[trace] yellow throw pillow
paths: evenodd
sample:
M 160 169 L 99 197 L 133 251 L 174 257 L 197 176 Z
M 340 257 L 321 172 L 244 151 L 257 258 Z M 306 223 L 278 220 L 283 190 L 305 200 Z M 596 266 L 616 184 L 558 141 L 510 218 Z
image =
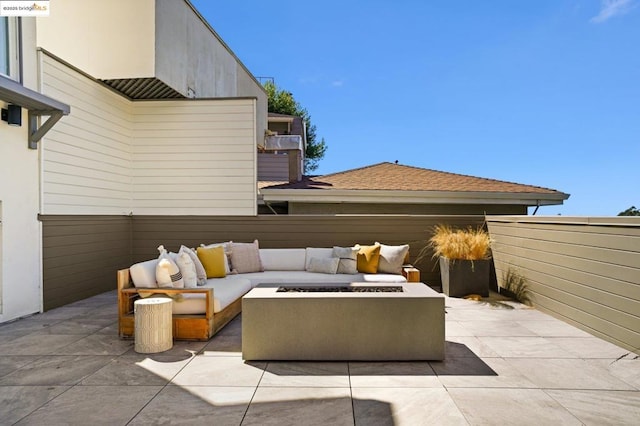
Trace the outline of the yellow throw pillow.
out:
M 198 247 L 197 250 L 197 255 L 205 269 L 207 278 L 223 278 L 226 276 L 225 265 L 226 261 L 224 247 L 219 246 L 210 248 Z
M 373 274 L 377 273 L 380 256 L 380 245 L 376 245 L 366 246 L 356 245 L 359 250 L 357 257 L 357 268 L 358 272 L 365 273 Z

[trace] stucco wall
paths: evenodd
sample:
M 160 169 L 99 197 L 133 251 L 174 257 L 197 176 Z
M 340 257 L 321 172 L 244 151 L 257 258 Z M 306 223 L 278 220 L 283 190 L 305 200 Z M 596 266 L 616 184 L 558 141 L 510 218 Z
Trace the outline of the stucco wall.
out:
M 155 0 L 56 0 L 52 2 L 50 17 L 37 18 L 37 28 L 38 46 L 44 48 L 57 56 L 99 79 L 154 77 L 155 70 Z
M 41 263 L 40 259 L 41 247 L 41 227 L 38 221 L 39 203 L 39 162 L 38 151 L 28 149 L 27 144 L 28 136 L 27 111 L 23 108 L 22 127 L 11 127 L 4 122 L 0 122 L 0 284 L 0 322 L 6 321 L 41 311 Z M 23 63 L 35 64 L 35 21 L 23 18 L 22 39 L 24 52 Z M 33 90 L 37 89 L 35 67 L 24 68 L 24 86 Z M 6 107 L 6 102 L 0 99 L 0 107 Z

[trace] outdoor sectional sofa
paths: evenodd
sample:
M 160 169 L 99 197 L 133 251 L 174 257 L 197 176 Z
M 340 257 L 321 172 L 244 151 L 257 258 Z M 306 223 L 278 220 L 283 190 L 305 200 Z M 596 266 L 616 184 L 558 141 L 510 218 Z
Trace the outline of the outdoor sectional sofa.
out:
M 410 265 L 401 265 L 397 274 L 385 273 L 359 273 L 351 274 L 310 272 L 310 262 L 314 259 L 332 257 L 333 248 L 293 248 L 269 249 L 259 248 L 259 255 L 263 271 L 227 275 L 223 278 L 208 278 L 205 285 L 194 288 L 150 288 L 141 286 L 132 279 L 131 271 L 135 270 L 135 275 L 153 277 L 158 260 L 154 259 L 134 265 L 128 269 L 118 270 L 117 279 L 119 314 L 119 335 L 123 338 L 130 338 L 134 336 L 134 300 L 152 295 L 165 295 L 173 298 L 173 339 L 190 340 L 208 340 L 226 324 L 241 312 L 243 296 L 259 284 L 333 284 L 359 282 L 393 283 L 420 282 L 420 272 Z

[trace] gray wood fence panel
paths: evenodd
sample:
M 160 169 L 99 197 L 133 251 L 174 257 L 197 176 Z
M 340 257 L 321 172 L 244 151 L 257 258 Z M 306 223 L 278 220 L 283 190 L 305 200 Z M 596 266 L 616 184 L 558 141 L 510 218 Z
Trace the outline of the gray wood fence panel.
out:
M 533 294 L 532 300 L 536 307 L 628 349 L 638 351 L 640 347 L 640 218 L 579 218 L 563 217 L 555 218 L 488 216 L 487 223 L 493 242 L 492 246 L 498 282 L 502 286 L 503 274 L 511 268 L 525 277 Z
M 41 216 L 43 235 L 43 289 L 44 311 L 98 294 L 115 289 L 115 271 L 131 265 L 131 219 L 125 216 Z

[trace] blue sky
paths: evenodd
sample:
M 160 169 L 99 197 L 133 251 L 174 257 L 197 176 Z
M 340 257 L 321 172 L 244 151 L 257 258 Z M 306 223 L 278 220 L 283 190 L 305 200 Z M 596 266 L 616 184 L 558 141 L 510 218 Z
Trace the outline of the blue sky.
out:
M 232 1 L 191 0 L 195 6 L 255 76 L 273 77 L 277 86 L 288 91 L 308 110 L 319 137 L 324 137 L 329 148 L 316 173 L 325 174 L 387 161 L 432 169 L 548 187 L 571 194 L 565 205 L 542 207 L 537 214 L 611 216 L 633 205 L 640 208 L 640 0 L 457 0 L 418 0 Z

